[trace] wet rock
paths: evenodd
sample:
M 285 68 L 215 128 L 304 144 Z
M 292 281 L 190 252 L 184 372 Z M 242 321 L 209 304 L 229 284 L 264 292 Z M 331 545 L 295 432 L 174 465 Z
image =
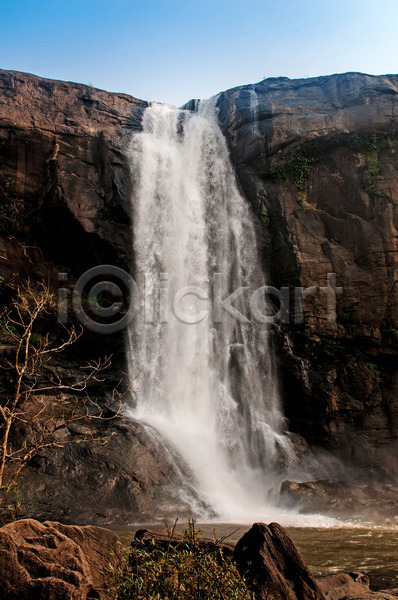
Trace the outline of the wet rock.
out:
M 354 582 L 359 583 L 364 586 L 369 588 L 370 584 L 370 580 L 368 576 L 360 572 L 353 572 L 349 573 L 349 575 L 354 581 Z
M 326 597 L 331 600 L 392 600 L 397 597 L 388 591 L 371 591 L 369 588 L 369 580 L 367 576 L 359 573 L 353 573 L 349 574 L 340 573 L 317 578 L 317 582 L 320 588 Z
M 286 480 L 282 484 L 280 490 L 280 500 L 285 506 L 298 509 L 304 513 L 320 513 L 330 516 L 349 519 L 370 520 L 385 524 L 385 516 L 389 514 L 392 520 L 398 511 L 398 504 L 397 495 L 398 489 L 396 485 L 376 481 L 368 482 L 349 480 L 324 480 L 300 482 Z M 380 503 L 380 498 L 383 498 L 383 503 Z
M 294 453 L 298 461 L 304 461 L 312 458 L 311 451 L 307 442 L 304 437 L 299 434 L 291 432 L 288 432 L 287 434 L 291 442 L 293 447 Z
M 238 570 L 245 579 L 246 585 L 263 599 L 272 597 L 276 600 L 324 600 L 324 596 L 287 533 L 279 524 L 275 523 L 268 525 L 261 523 L 255 523 L 252 527 L 237 543 L 235 548 L 234 557 Z
M 41 523 L 28 519 L 8 524 L 0 529 L 0 573 L 1 587 L 0 596 L 1 600 L 22 600 L 37 598 L 41 600 L 81 600 L 98 599 L 104 597 L 104 588 L 103 571 L 111 565 L 116 566 L 118 561 L 114 551 L 119 541 L 118 537 L 111 531 L 97 527 L 88 526 L 84 527 L 68 526 L 54 522 Z
M 173 450 L 160 440 L 156 433 L 127 417 L 118 417 L 107 422 L 87 421 L 85 428 L 95 438 L 101 437 L 106 443 L 102 444 L 93 442 L 78 443 L 82 436 L 81 428 L 74 426 L 65 432 L 69 443 L 61 447 L 39 452 L 21 474 L 18 485 L 23 514 L 40 520 L 61 518 L 66 523 L 107 525 L 113 523 L 126 523 L 134 519 L 143 522 L 151 521 L 156 514 L 158 519 L 175 517 L 176 512 L 182 516 L 192 516 L 192 505 L 206 513 L 206 508 L 189 484 L 190 472 Z

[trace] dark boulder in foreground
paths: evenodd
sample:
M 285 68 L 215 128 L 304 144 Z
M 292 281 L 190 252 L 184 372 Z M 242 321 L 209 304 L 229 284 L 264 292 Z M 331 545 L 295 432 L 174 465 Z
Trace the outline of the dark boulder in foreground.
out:
M 236 544 L 234 558 L 240 573 L 244 576 L 248 587 L 262 598 L 273 598 L 277 600 L 324 600 L 326 599 L 308 568 L 303 561 L 297 549 L 283 527 L 276 523 L 272 523 L 268 526 L 263 523 L 255 523 L 252 527 Z
M 31 519 L 25 519 L 8 524 L 0 529 L 0 600 L 27 600 L 31 599 L 50 600 L 85 600 L 101 598 L 103 586 L 103 570 L 111 564 L 116 565 L 117 557 L 113 551 L 119 540 L 115 534 L 107 529 L 92 526 L 76 527 L 53 522 L 41 523 Z
M 369 578 L 361 573 L 340 573 L 314 578 L 312 574 L 302 559 L 294 544 L 283 527 L 276 523 L 272 523 L 268 526 L 263 523 L 255 523 L 252 527 L 236 544 L 234 558 L 240 573 L 244 576 L 246 584 L 255 594 L 260 599 L 291 600 L 393 600 L 398 597 L 398 590 L 372 591 L 369 586 Z

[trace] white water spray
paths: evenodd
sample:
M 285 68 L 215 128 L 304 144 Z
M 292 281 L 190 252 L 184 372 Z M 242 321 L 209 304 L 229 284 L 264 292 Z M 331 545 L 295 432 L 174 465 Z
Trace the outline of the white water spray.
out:
M 134 246 L 137 280 L 145 276 L 145 320 L 142 312 L 130 332 L 130 368 L 133 375 L 139 373 L 137 403 L 131 410 L 132 417 L 154 428 L 175 447 L 192 471 L 193 484 L 200 496 L 220 520 L 244 520 L 276 518 L 280 515 L 270 507 L 270 493 L 279 485 L 278 470 L 292 460 L 292 449 L 289 439 L 284 433 L 284 421 L 280 407 L 266 325 L 256 322 L 241 323 L 223 310 L 221 322 L 215 322 L 212 307 L 215 301 L 212 284 L 216 272 L 222 283 L 222 299 L 241 286 L 249 286 L 252 292 L 264 284 L 253 217 L 237 186 L 226 143 L 217 123 L 215 99 L 199 104 L 198 112 L 194 113 L 155 103 L 144 111 L 143 131 L 134 135 L 131 147 L 131 166 L 134 182 L 133 202 Z M 182 298 L 180 307 L 189 320 L 198 321 L 197 313 L 204 317 L 200 323 L 188 324 L 177 319 L 170 308 L 174 295 L 185 286 L 195 286 L 196 290 Z M 240 309 L 247 305 L 251 293 L 245 291 L 243 304 L 234 303 Z

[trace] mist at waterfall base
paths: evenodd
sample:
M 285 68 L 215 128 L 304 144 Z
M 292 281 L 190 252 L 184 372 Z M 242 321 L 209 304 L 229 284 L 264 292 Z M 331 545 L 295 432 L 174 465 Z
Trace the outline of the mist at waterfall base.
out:
M 210 313 L 197 324 L 182 322 L 172 314 L 164 315 L 164 306 L 170 306 L 172 295 L 187 285 L 206 292 L 206 297 L 214 302 L 211 283 L 216 272 L 221 279 L 223 299 L 241 286 L 257 289 L 266 284 L 262 269 L 254 219 L 247 203 L 239 191 L 226 142 L 217 122 L 216 109 L 217 98 L 199 103 L 196 113 L 154 103 L 144 111 L 142 131 L 133 135 L 130 152 L 133 187 L 132 211 L 135 276 L 138 282 L 145 275 L 145 303 L 129 332 L 130 375 L 137 378 L 137 395 L 129 414 L 144 425 L 165 451 L 181 462 L 181 482 L 170 482 L 178 486 L 181 502 L 191 507 L 201 520 L 245 522 L 277 520 L 285 524 L 331 525 L 335 520 L 317 516 L 306 516 L 277 507 L 277 496 L 281 481 L 294 471 L 296 459 L 281 410 L 273 357 L 269 342 L 269 330 L 267 324 L 249 321 L 243 323 L 225 312 L 216 323 Z M 188 320 L 211 306 L 193 294 L 184 296 L 181 303 Z M 238 301 L 234 305 L 245 311 Z

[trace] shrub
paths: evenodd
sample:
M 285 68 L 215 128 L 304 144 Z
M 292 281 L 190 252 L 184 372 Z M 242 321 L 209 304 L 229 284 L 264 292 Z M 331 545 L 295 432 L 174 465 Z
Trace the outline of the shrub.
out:
M 195 521 L 189 521 L 180 544 L 171 544 L 174 528 L 168 530 L 168 544 L 160 544 L 154 539 L 148 546 L 148 542 L 134 542 L 130 549 L 121 546 L 121 562 L 119 568 L 108 572 L 107 577 L 108 599 L 119 600 L 253 600 L 253 595 L 247 588 L 231 559 L 223 555 L 221 540 L 214 540 L 214 550 L 200 544 L 199 536 L 201 532 L 195 528 Z

